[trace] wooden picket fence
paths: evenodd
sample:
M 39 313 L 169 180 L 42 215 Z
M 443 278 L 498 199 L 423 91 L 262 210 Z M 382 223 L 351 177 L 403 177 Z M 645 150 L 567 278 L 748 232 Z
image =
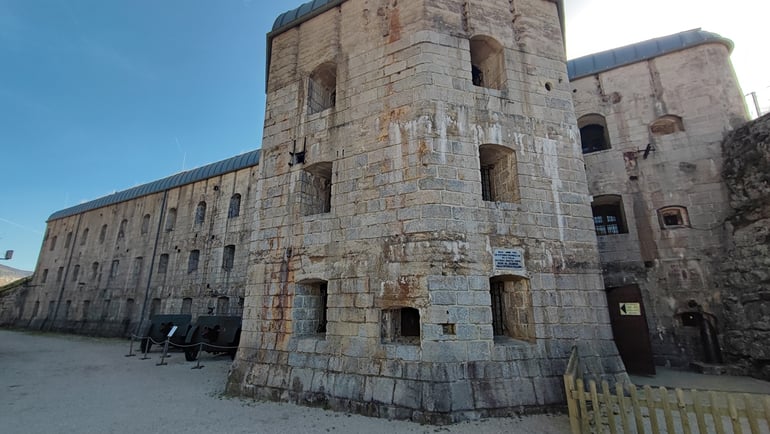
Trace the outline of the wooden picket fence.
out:
M 573 349 L 564 378 L 572 434 L 603 433 L 641 433 L 728 434 L 770 434 L 770 396 L 757 394 L 733 393 L 676 389 L 672 391 L 665 388 L 639 387 L 632 384 L 616 384 L 611 388 L 606 380 L 599 385 L 593 380 L 589 380 L 587 389 L 582 376 L 577 350 Z

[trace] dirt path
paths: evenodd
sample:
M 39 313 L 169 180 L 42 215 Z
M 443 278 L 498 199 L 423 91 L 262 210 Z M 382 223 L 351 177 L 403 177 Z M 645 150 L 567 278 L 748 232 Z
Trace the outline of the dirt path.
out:
M 292 405 L 223 397 L 222 392 L 230 362 L 229 358 L 216 358 L 204 353 L 202 359 L 203 369 L 191 369 L 196 363 L 185 361 L 182 353 L 172 353 L 167 366 L 156 366 L 160 359 L 159 349 L 155 349 L 149 360 L 124 356 L 128 351 L 128 341 L 0 330 L 0 432 L 12 434 L 21 433 L 186 433 L 361 433 L 374 434 L 451 432 L 456 433 L 569 433 L 568 417 L 545 415 L 477 421 L 448 426 L 432 426 L 400 421 L 391 421 Z

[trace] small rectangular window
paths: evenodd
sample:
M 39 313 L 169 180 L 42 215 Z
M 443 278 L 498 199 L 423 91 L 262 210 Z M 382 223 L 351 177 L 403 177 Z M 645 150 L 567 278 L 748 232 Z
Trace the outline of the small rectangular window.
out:
M 235 249 L 235 245 L 229 245 L 224 247 L 223 253 L 223 257 L 222 268 L 227 271 L 233 270 L 234 263 Z
M 192 273 L 198 270 L 200 251 L 198 250 L 192 250 L 189 255 L 188 264 L 188 273 Z

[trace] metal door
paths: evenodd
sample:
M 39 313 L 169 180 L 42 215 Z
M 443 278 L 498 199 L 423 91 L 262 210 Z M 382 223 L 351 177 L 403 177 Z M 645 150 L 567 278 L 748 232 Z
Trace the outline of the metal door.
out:
M 611 323 L 615 342 L 621 357 L 629 374 L 648 375 L 655 375 L 655 370 L 645 309 L 638 284 L 607 289 L 607 297 Z

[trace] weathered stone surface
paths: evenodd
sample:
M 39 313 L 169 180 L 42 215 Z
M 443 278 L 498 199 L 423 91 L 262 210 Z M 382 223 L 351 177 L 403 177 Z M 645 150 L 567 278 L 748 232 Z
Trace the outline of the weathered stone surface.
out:
M 746 372 L 764 379 L 770 379 L 770 348 L 767 344 L 770 338 L 770 174 L 770 116 L 767 115 L 736 130 L 727 137 L 723 144 L 725 163 L 723 172 L 726 185 L 730 193 L 730 204 L 734 212 L 728 223 L 729 245 L 720 269 L 724 296 L 724 315 L 726 332 L 723 340 L 726 352 L 732 362 L 742 367 Z

